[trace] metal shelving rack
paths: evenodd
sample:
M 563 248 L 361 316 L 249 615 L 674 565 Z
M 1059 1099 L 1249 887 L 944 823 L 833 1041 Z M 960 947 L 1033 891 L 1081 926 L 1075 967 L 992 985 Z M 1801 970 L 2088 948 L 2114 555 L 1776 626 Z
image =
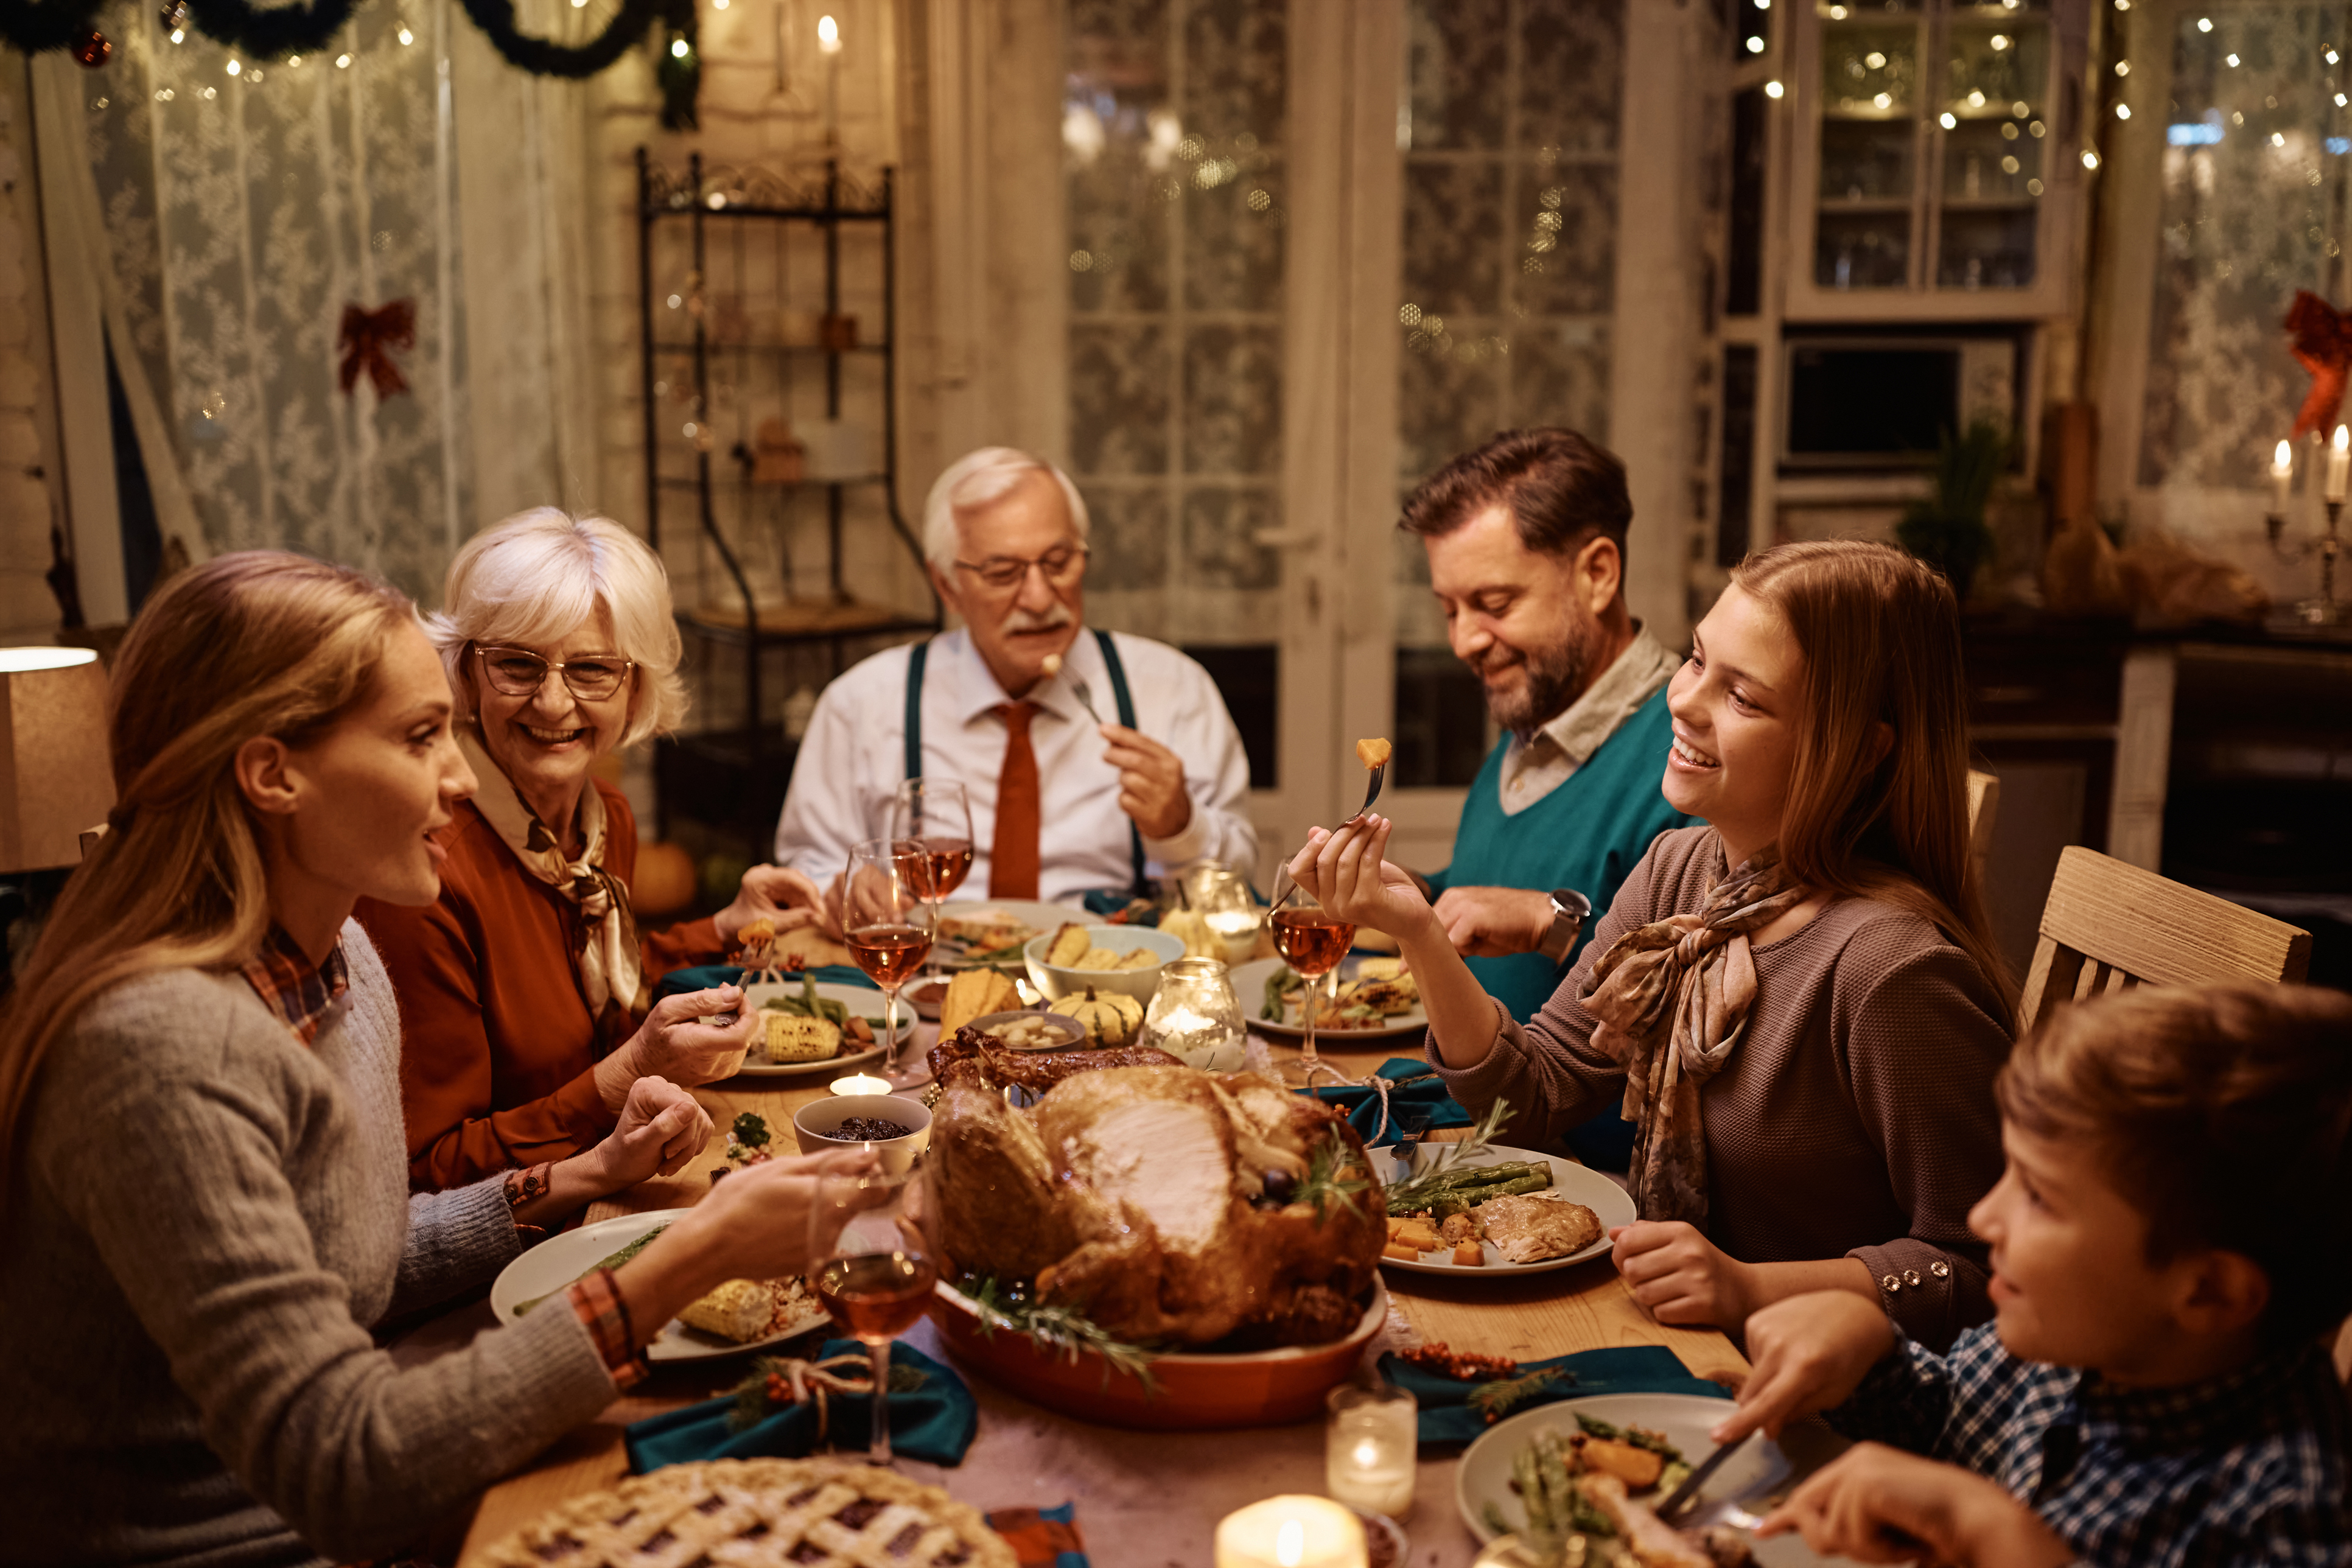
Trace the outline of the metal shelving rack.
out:
M 839 675 L 849 643 L 938 630 L 944 619 L 935 591 L 928 617 L 856 601 L 843 580 L 843 535 L 846 498 L 857 487 L 879 487 L 882 507 L 896 537 L 920 568 L 923 550 L 900 512 L 897 493 L 894 172 L 886 166 L 870 190 L 845 178 L 836 158 L 824 162 L 821 183 L 796 184 L 784 177 L 754 169 L 706 169 L 699 153 L 690 155 L 683 181 L 656 163 L 643 146 L 637 150 L 642 382 L 648 542 L 660 552 L 665 492 L 691 494 L 698 534 L 723 566 L 741 604 L 740 621 L 702 606 L 676 612 L 682 634 L 709 647 L 740 649 L 743 658 L 743 721 L 738 730 L 682 735 L 665 741 L 656 757 L 663 833 L 668 833 L 674 797 L 701 794 L 719 801 L 713 827 L 762 836 L 775 819 L 766 796 L 780 798 L 793 749 L 762 722 L 761 655 L 776 647 L 823 647 L 831 675 Z M 737 552 L 719 527 L 714 499 L 713 452 L 720 438 L 712 428 L 712 356 L 728 353 L 822 359 L 827 419 L 843 416 L 845 361 L 880 358 L 879 470 L 799 483 L 824 492 L 828 610 L 792 628 L 761 624 L 759 595 Z M 824 317 L 837 319 L 843 305 L 841 241 L 844 229 L 875 226 L 880 240 L 881 340 L 856 344 L 714 343 L 704 299 L 693 301 L 690 342 L 656 340 L 654 241 L 660 226 L 683 223 L 688 229 L 692 271 L 688 289 L 705 291 L 712 225 L 810 225 L 823 238 Z M 692 475 L 665 472 L 658 361 L 683 354 L 692 368 L 688 401 L 694 429 Z M 739 439 L 733 455 L 748 466 L 749 449 Z

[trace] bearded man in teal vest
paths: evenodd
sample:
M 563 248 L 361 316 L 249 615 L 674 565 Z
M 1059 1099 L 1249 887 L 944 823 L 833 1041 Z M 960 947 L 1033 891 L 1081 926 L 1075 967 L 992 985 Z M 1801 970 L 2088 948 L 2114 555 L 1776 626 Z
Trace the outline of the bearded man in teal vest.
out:
M 1438 915 L 1483 986 L 1524 1023 L 1554 994 L 1591 924 L 1657 835 L 1692 821 L 1665 803 L 1659 785 L 1672 734 L 1664 689 L 1680 660 L 1632 620 L 1623 595 L 1625 538 L 1633 512 L 1622 462 L 1578 433 L 1558 427 L 1505 432 L 1433 473 L 1406 501 L 1400 528 L 1422 539 L 1454 652 L 1480 678 L 1501 736 L 1468 792 L 1448 868 L 1425 878 Z M 1570 1142 L 1589 1163 L 1623 1169 L 1633 1128 L 1611 1110 L 1571 1134 Z

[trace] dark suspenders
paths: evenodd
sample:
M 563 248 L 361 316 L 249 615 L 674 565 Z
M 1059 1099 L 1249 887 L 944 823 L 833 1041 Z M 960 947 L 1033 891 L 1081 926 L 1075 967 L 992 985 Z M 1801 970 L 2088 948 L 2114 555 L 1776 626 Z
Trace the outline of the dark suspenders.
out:
M 905 776 L 910 780 L 923 776 L 920 701 L 930 640 L 927 639 L 912 646 L 905 701 Z M 1136 724 L 1132 697 L 1122 663 L 1110 634 L 1097 629 L 1093 633 L 1107 666 L 1119 724 L 1133 730 Z M 1130 818 L 1130 853 L 1133 891 L 1139 896 L 1146 890 L 1146 858 L 1139 829 Z

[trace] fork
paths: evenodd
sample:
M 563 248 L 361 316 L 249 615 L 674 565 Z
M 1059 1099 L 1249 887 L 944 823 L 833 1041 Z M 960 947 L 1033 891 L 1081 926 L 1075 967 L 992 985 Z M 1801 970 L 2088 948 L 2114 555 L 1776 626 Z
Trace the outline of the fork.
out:
M 1367 793 L 1362 805 L 1349 821 L 1359 820 L 1368 814 L 1381 792 L 1389 762 L 1384 759 L 1380 764 L 1370 770 Z
M 1075 668 L 1069 668 L 1060 655 L 1048 655 L 1043 663 L 1046 677 L 1066 676 L 1066 683 L 1099 727 L 1104 723 L 1092 700 L 1090 686 Z
M 1400 1179 L 1410 1179 L 1414 1173 L 1416 1159 L 1413 1150 L 1424 1140 L 1433 1119 L 1433 1110 L 1400 1111 L 1396 1118 L 1399 1138 L 1391 1152 L 1398 1162 Z

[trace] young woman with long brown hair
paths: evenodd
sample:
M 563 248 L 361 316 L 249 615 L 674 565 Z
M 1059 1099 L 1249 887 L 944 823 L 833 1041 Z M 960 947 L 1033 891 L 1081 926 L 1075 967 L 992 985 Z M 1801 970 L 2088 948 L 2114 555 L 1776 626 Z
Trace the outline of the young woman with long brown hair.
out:
M 1892 548 L 1851 542 L 1784 545 L 1748 558 L 1701 626 L 1668 696 L 1675 736 L 1661 786 L 1670 803 L 1706 824 L 1663 833 L 1631 875 L 1554 999 L 1524 1028 L 1479 989 L 1407 876 L 1382 859 L 1391 825 L 1378 817 L 1312 837 L 1291 868 L 1337 915 L 1398 936 L 1431 1016 L 1430 1056 L 1458 1098 L 1476 1111 L 1507 1099 L 1513 1142 L 1542 1145 L 1616 1100 L 1639 1128 L 1630 1180 L 1641 1220 L 1616 1234 L 1615 1260 L 1637 1299 L 1661 1321 L 1738 1328 L 1759 1306 L 1803 1290 L 1843 1288 L 1881 1301 L 1916 1339 L 1937 1346 L 1989 1314 L 1983 1252 L 1965 1215 L 2002 1169 L 1991 1084 L 2011 1041 L 2012 1005 L 1968 856 L 1965 700 L 1956 601 L 1939 575 Z
M 114 662 L 110 736 L 119 798 L 108 833 L 68 883 L 0 1024 L 0 1513 L 9 1520 L 8 1562 L 293 1564 L 376 1556 L 600 1408 L 641 1373 L 641 1347 L 679 1308 L 727 1279 L 799 1272 L 815 1161 L 777 1161 L 729 1181 L 625 1267 L 589 1276 L 569 1297 L 431 1364 L 403 1370 L 372 1344 L 370 1325 L 482 1281 L 520 1249 L 520 1228 L 555 1219 L 593 1194 L 678 1166 L 702 1146 L 709 1123 L 682 1089 L 641 1079 L 611 1138 L 523 1186 L 504 1179 L 411 1199 L 400 1110 L 398 1010 L 383 966 L 350 911 L 358 897 L 419 905 L 438 893 L 440 851 L 430 837 L 475 783 L 451 739 L 451 692 L 406 599 L 359 574 L 278 552 L 219 557 L 167 583 L 143 609 Z

